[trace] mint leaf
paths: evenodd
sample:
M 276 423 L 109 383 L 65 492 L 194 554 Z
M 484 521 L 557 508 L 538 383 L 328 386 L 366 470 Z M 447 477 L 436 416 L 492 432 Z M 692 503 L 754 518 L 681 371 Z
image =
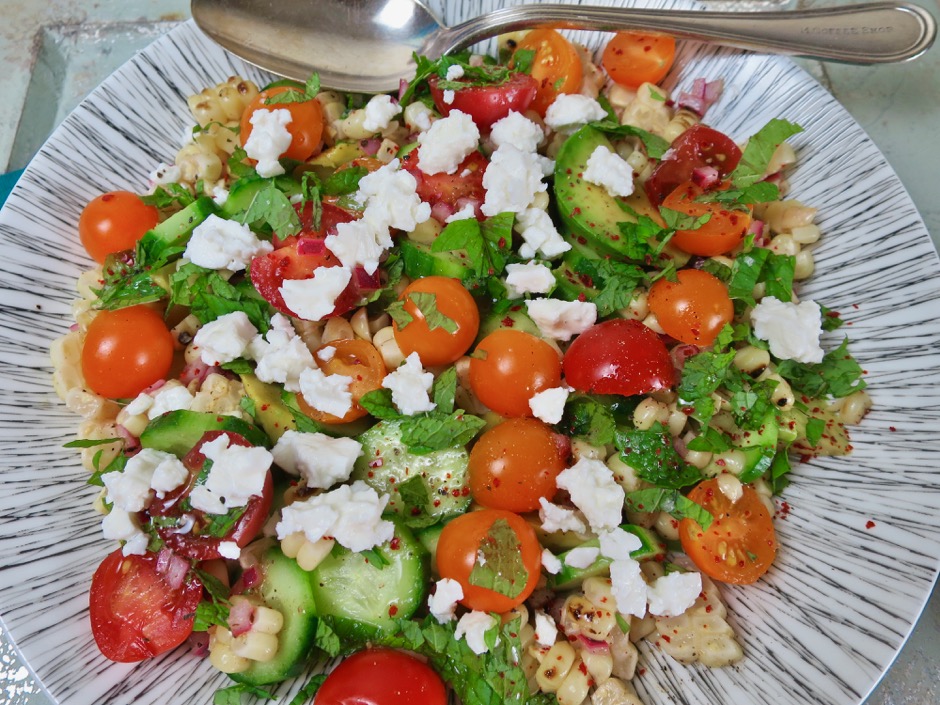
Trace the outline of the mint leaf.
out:
M 436 410 L 449 414 L 454 411 L 455 405 L 455 399 L 457 384 L 457 373 L 455 367 L 450 367 L 439 375 L 434 381 L 432 389 L 432 400 L 436 405 Z
M 195 197 L 184 187 L 178 183 L 169 183 L 158 186 L 152 194 L 141 196 L 141 200 L 148 205 L 152 205 L 162 210 L 166 210 L 172 208 L 183 208 L 195 201 Z
M 104 310 L 114 310 L 131 306 L 160 300 L 166 297 L 168 292 L 153 281 L 152 275 L 153 265 L 137 264 L 144 261 L 135 253 L 132 258 L 128 252 L 108 255 L 102 268 L 103 281 L 100 289 L 92 289 L 98 298 L 94 307 Z
M 681 382 L 677 391 L 683 402 L 694 407 L 693 416 L 706 425 L 715 411 L 711 396 L 725 381 L 730 372 L 735 354 L 735 351 L 719 352 L 712 350 L 702 352 L 687 358 L 683 367 Z
M 243 695 L 248 695 L 265 700 L 276 700 L 275 696 L 260 687 L 243 683 L 238 684 L 217 690 L 213 698 L 213 705 L 241 705 Z
M 323 431 L 323 427 L 304 413 L 297 404 L 297 397 L 295 393 L 282 390 L 281 401 L 290 414 L 296 426 L 297 431 L 303 433 L 314 433 Z
M 733 186 L 740 189 L 745 188 L 764 179 L 768 165 L 775 151 L 780 144 L 791 136 L 803 131 L 802 127 L 781 119 L 772 119 L 754 135 L 749 139 L 738 165 L 730 176 Z
M 416 475 L 397 485 L 399 494 L 404 505 L 404 514 L 406 515 L 419 513 L 424 511 L 424 508 L 430 503 L 430 497 L 427 485 L 420 475 Z M 419 510 L 416 512 L 411 510 Z
M 379 419 L 396 419 L 404 417 L 394 404 L 392 400 L 392 393 L 390 389 L 382 388 L 365 393 L 359 400 L 359 404 L 369 412 L 373 416 Z
M 687 518 L 695 520 L 703 529 L 708 529 L 713 520 L 713 516 L 705 509 L 683 495 L 679 491 L 659 488 L 652 488 L 627 493 L 625 503 L 626 511 L 641 512 L 650 512 L 665 511 L 678 520 Z
M 93 457 L 93 466 L 96 470 L 88 477 L 87 484 L 97 486 L 103 487 L 104 485 L 102 478 L 103 475 L 111 472 L 119 472 L 123 471 L 129 458 L 122 452 L 118 453 L 103 469 L 99 467 L 103 451 L 99 450 Z
M 248 225 L 254 230 L 262 230 L 266 227 L 270 228 L 279 238 L 284 239 L 300 232 L 301 228 L 300 219 L 293 205 L 287 195 L 278 188 L 274 179 L 265 179 L 265 184 L 257 189 L 247 207 L 233 214 L 232 220 Z
M 193 631 L 198 632 L 205 632 L 212 626 L 220 626 L 228 629 L 229 608 L 222 604 L 211 601 L 202 601 L 196 606 L 195 616 L 193 624 Z
M 648 156 L 654 159 L 661 159 L 669 148 L 670 143 L 664 139 L 645 130 L 631 125 L 620 124 L 615 120 L 606 119 L 588 124 L 589 126 L 611 136 L 618 137 L 635 137 L 640 139 L 644 146 Z
M 620 459 L 635 469 L 639 477 L 657 486 L 672 489 L 680 489 L 696 483 L 702 479 L 701 471 L 686 463 L 674 448 L 671 435 L 657 422 L 650 430 L 622 430 L 615 433 L 615 445 L 620 452 Z
M 512 55 L 512 67 L 520 73 L 531 74 L 532 67 L 536 54 L 535 50 L 527 49 L 517 49 Z
M 673 231 L 690 231 L 699 229 L 710 220 L 711 214 L 707 213 L 697 217 L 661 206 L 659 211 L 668 228 Z
M 295 696 L 288 705 L 306 705 L 313 702 L 314 697 L 326 679 L 327 674 L 319 674 L 312 677 L 310 681 L 302 687 L 300 691 Z
M 429 330 L 433 330 L 440 328 L 451 334 L 456 333 L 458 329 L 456 321 L 439 311 L 437 307 L 437 298 L 436 294 L 425 292 L 413 292 L 407 295 L 422 315 Z
M 217 271 L 200 267 L 192 263 L 185 263 L 170 278 L 170 303 L 190 308 L 192 313 L 204 324 L 212 321 L 228 313 L 243 311 L 255 327 L 264 334 L 269 328 L 273 308 L 256 290 L 247 278 L 235 278 L 228 280 Z
M 459 409 L 448 415 L 438 412 L 432 412 L 422 415 L 411 416 L 403 418 L 401 423 L 402 433 L 402 441 L 408 446 L 410 451 L 417 454 L 423 454 L 438 450 L 466 445 L 484 428 L 486 422 L 479 417 L 468 414 Z
M 506 262 L 511 251 L 514 216 L 512 213 L 502 213 L 486 220 L 481 223 L 473 218 L 457 220 L 448 224 L 432 244 L 431 253 L 457 251 L 462 251 L 466 253 L 474 278 L 478 279 L 500 275 L 505 269 Z
M 322 191 L 324 195 L 335 196 L 342 196 L 352 194 L 357 192 L 361 179 L 369 173 L 366 168 L 359 166 L 338 169 L 330 175 L 323 184 Z
M 329 656 L 334 657 L 338 656 L 342 650 L 342 644 L 340 639 L 326 618 L 321 616 L 317 621 L 314 639 L 315 645 Z
M 628 306 L 633 299 L 637 287 L 645 280 L 647 275 L 642 268 L 635 264 L 624 262 L 611 258 L 593 260 L 583 259 L 578 262 L 575 269 L 576 273 L 589 277 L 592 285 L 598 289 L 598 294 L 591 299 L 597 307 L 599 316 L 607 316 Z
M 529 577 L 521 556 L 521 545 L 516 533 L 505 519 L 498 519 L 492 525 L 481 541 L 474 564 L 469 576 L 470 584 L 488 589 L 512 599 L 516 598 L 524 589 Z
M 253 167 L 246 163 L 248 157 L 246 151 L 241 147 L 236 147 L 227 162 L 230 175 L 236 179 L 248 177 L 259 178 L 257 172 Z
M 591 397 L 579 395 L 568 401 L 561 424 L 563 430 L 569 435 L 582 438 L 591 445 L 600 446 L 612 444 L 614 440 L 616 425 L 613 413 L 605 406 Z
M 788 381 L 794 389 L 811 398 L 844 397 L 867 386 L 863 378 L 863 371 L 848 351 L 848 338 L 845 338 L 838 348 L 826 354 L 821 363 L 809 364 L 788 360 L 779 361 L 777 372 Z
M 63 444 L 62 448 L 87 448 L 114 443 L 115 442 L 124 441 L 120 438 L 114 437 L 115 438 L 95 439 L 77 439 Z
M 399 329 L 403 329 L 408 325 L 414 321 L 414 317 L 405 309 L 405 302 L 401 301 L 394 301 L 387 306 L 386 311 L 392 319 Z

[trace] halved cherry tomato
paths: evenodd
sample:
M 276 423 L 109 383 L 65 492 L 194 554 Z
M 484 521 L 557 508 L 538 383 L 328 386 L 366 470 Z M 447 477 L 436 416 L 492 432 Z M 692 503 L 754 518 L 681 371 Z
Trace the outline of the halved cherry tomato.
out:
M 178 518 L 180 525 L 192 520 L 192 528 L 184 532 L 179 532 L 176 525 L 166 526 L 166 522 L 157 523 L 156 530 L 167 546 L 178 555 L 200 561 L 220 558 L 219 546 L 222 541 L 233 541 L 240 547 L 244 547 L 259 534 L 268 517 L 273 499 L 273 485 L 271 473 L 267 473 L 262 494 L 253 496 L 249 499 L 241 516 L 224 536 L 213 536 L 205 532 L 210 520 L 204 512 L 191 508 L 184 511 L 181 505 L 184 499 L 189 496 L 207 459 L 200 450 L 204 444 L 222 435 L 228 436 L 230 446 L 237 445 L 251 448 L 251 443 L 239 434 L 227 431 L 210 431 L 205 433 L 197 444 L 183 459 L 183 463 L 190 472 L 188 482 L 161 498 L 154 498 L 146 511 L 150 517 Z
M 486 194 L 483 184 L 483 177 L 489 162 L 482 154 L 476 151 L 470 153 L 458 167 L 454 174 L 440 173 L 429 175 L 420 170 L 418 166 L 420 158 L 420 147 L 406 154 L 402 161 L 402 167 L 414 176 L 417 182 L 416 191 L 421 200 L 434 206 L 439 203 L 446 204 L 454 208 L 459 208 L 462 202 L 476 202 L 482 204 Z
M 137 662 L 163 653 L 174 648 L 186 640 L 192 632 L 196 607 L 202 599 L 203 585 L 191 574 L 179 588 L 172 588 L 156 570 L 157 556 L 153 554 L 123 556 L 120 548 L 105 558 L 96 570 L 92 579 L 89 604 L 92 633 L 96 643 L 104 656 L 113 661 L 125 663 Z
M 447 692 L 442 680 L 434 670 L 422 660 L 402 651 L 385 648 L 370 648 L 349 656 L 328 675 L 315 696 L 314 705 L 445 705 L 447 701 Z
M 657 84 L 664 78 L 673 64 L 675 55 L 675 39 L 670 35 L 623 31 L 616 34 L 606 46 L 602 58 L 602 65 L 613 81 L 621 85 L 634 89 L 645 83 Z
M 751 223 L 751 217 L 748 212 L 740 210 L 730 210 L 716 202 L 701 202 L 696 200 L 706 192 L 690 181 L 681 184 L 664 199 L 662 206 L 697 218 L 707 214 L 710 218 L 697 229 L 676 231 L 670 242 L 685 252 L 706 257 L 729 253 L 743 242 Z M 720 188 L 727 188 L 727 183 Z
M 741 157 L 741 151 L 731 138 L 718 131 L 704 125 L 698 124 L 689 128 L 674 140 L 670 148 L 653 171 L 644 186 L 649 199 L 654 206 L 660 205 L 664 198 L 685 182 L 691 180 L 693 171 L 697 168 L 706 166 L 715 168 L 720 178 L 724 178 L 735 169 Z
M 561 380 L 561 360 L 555 349 L 544 341 L 526 332 L 509 329 L 500 329 L 486 336 L 477 346 L 470 360 L 469 377 L 472 391 L 481 402 L 494 411 L 504 416 L 517 417 L 533 416 L 528 401 L 537 393 L 560 386 Z
M 657 334 L 637 320 L 614 319 L 596 324 L 574 339 L 564 356 L 563 367 L 566 382 L 577 390 L 601 394 L 617 394 L 628 396 L 669 389 L 675 385 L 676 374 L 665 345 Z
M 473 610 L 503 613 L 521 604 L 533 591 L 539 578 L 541 566 L 541 548 L 533 527 L 519 515 L 512 512 L 495 509 L 484 509 L 459 516 L 446 524 L 440 536 L 436 557 L 438 571 L 442 578 L 452 578 L 461 584 L 464 596 L 460 603 Z M 470 575 L 477 560 L 482 543 L 498 519 L 507 522 L 519 544 L 519 551 L 525 575 L 519 577 L 526 580 L 517 596 L 513 598 L 496 591 L 470 583 Z M 502 576 L 509 580 L 513 576 Z
M 346 211 L 324 202 L 321 217 L 321 227 L 319 231 L 303 229 L 299 235 L 286 238 L 278 248 L 271 252 L 254 258 L 251 262 L 249 270 L 252 283 L 261 296 L 280 312 L 290 316 L 299 317 L 287 306 L 280 289 L 286 280 L 302 280 L 312 278 L 319 267 L 340 267 L 342 263 L 325 247 L 324 238 L 328 235 L 336 233 L 336 224 L 353 221 L 354 217 Z M 364 270 L 357 269 L 349 283 L 336 299 L 333 311 L 324 317 L 337 316 L 352 310 L 363 297 L 364 293 L 379 287 L 379 279 L 365 274 Z M 309 208 L 302 211 L 300 223 L 313 223 Z
M 472 447 L 469 460 L 470 489 L 474 500 L 482 506 L 522 513 L 539 509 L 539 498 L 551 499 L 557 491 L 555 478 L 565 468 L 566 460 L 556 434 L 544 422 L 530 418 L 515 418 L 506 420 L 485 432 Z
M 274 111 L 280 109 L 289 110 L 292 119 L 286 128 L 293 138 L 291 144 L 281 157 L 300 161 L 304 161 L 319 153 L 323 144 L 324 119 L 321 104 L 315 99 L 289 103 L 267 104 L 268 99 L 292 89 L 286 86 L 280 86 L 260 92 L 246 107 L 241 117 L 239 136 L 241 146 L 245 145 L 253 129 L 250 120 L 254 112 L 258 110 Z
M 444 116 L 449 115 L 451 110 L 458 110 L 469 115 L 482 133 L 487 133 L 492 125 L 512 112 L 524 113 L 536 97 L 537 81 L 531 76 L 521 73 L 512 73 L 505 83 L 493 85 L 468 85 L 453 92 L 453 101 L 447 104 L 444 99 L 444 92 L 438 85 L 441 79 L 437 76 L 431 76 L 427 82 L 437 110 Z
M 543 116 L 548 108 L 560 94 L 577 93 L 580 89 L 583 76 L 583 69 L 580 57 L 574 45 L 558 32 L 552 29 L 543 28 L 532 30 L 526 34 L 518 44 L 516 50 L 529 50 L 535 52 L 530 75 L 538 82 L 537 96 L 530 107 Z
M 358 402 L 363 395 L 380 388 L 387 371 L 382 355 L 373 344 L 363 339 L 343 339 L 324 344 L 314 353 L 314 358 L 319 368 L 326 374 L 337 374 L 351 377 L 352 381 L 349 386 L 352 396 L 353 403 L 349 411 L 342 417 L 320 411 L 307 404 L 302 395 L 298 395 L 297 400 L 302 411 L 316 421 L 327 424 L 346 423 L 363 417 L 368 413 Z M 319 353 L 331 347 L 333 352 L 329 359 L 324 360 Z
M 440 276 L 430 276 L 415 280 L 404 290 L 399 298 L 404 304 L 404 311 L 413 319 L 404 326 L 393 322 L 395 340 L 405 356 L 416 351 L 425 368 L 453 363 L 468 350 L 476 337 L 479 327 L 479 311 L 473 298 L 459 280 Z M 429 300 L 433 306 L 446 320 L 430 324 L 416 302 L 423 295 L 430 295 Z
M 734 309 L 727 287 L 722 281 L 708 272 L 692 269 L 682 269 L 677 274 L 678 282 L 661 279 L 654 283 L 648 294 L 648 304 L 663 330 L 670 336 L 684 343 L 702 346 L 711 345 L 723 327 L 733 319 Z
M 689 493 L 689 498 L 710 512 L 715 518 L 706 531 L 693 519 L 680 520 L 679 533 L 683 549 L 700 570 L 716 580 L 737 584 L 751 584 L 767 572 L 776 555 L 777 543 L 771 516 L 755 491 L 746 484 L 743 488 L 743 495 L 734 503 L 719 489 L 718 480 L 713 478 L 702 482 Z
M 81 361 L 83 375 L 88 386 L 97 394 L 114 399 L 135 397 L 146 388 L 167 376 L 173 361 L 173 338 L 159 313 L 144 304 L 111 311 L 100 311 L 89 324 L 83 345 Z
M 149 230 L 156 226 L 159 218 L 158 211 L 154 206 L 146 205 L 136 194 L 125 191 L 116 191 L 103 194 L 92 200 L 83 210 L 79 218 L 78 230 L 81 242 L 90 256 L 98 262 L 103 263 L 107 255 L 134 248 L 138 240 Z

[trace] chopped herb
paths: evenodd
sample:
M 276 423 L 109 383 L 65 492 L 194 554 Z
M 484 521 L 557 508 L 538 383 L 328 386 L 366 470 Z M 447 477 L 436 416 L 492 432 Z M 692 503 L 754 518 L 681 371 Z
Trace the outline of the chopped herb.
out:
M 777 367 L 778 373 L 788 381 L 794 389 L 811 398 L 824 398 L 828 396 L 840 398 L 865 388 L 867 383 L 862 379 L 863 371 L 857 362 L 848 352 L 848 339 L 846 338 L 838 348 L 826 354 L 821 362 L 816 364 L 801 363 L 793 360 L 781 360 Z
M 659 488 L 652 488 L 627 493 L 625 502 L 626 510 L 637 512 L 651 512 L 664 511 L 671 515 L 678 520 L 687 518 L 695 520 L 703 529 L 708 529 L 713 520 L 713 516 L 705 509 L 683 495 L 679 491 Z
M 648 155 L 654 159 L 661 159 L 668 150 L 670 145 L 668 141 L 643 129 L 630 125 L 621 124 L 616 120 L 612 120 L 608 115 L 606 119 L 588 124 L 592 127 L 614 137 L 636 137 L 642 142 Z
M 474 564 L 468 579 L 471 585 L 491 590 L 512 599 L 516 598 L 526 586 L 529 576 L 521 557 L 521 545 L 516 533 L 505 519 L 499 519 L 494 522 L 481 541 Z
M 696 483 L 702 479 L 701 471 L 686 463 L 674 448 L 671 435 L 657 422 L 650 430 L 620 430 L 615 433 L 615 444 L 619 451 L 622 460 L 636 470 L 638 477 L 658 487 L 670 489 L 681 489 Z
M 738 165 L 731 174 L 730 178 L 733 186 L 738 189 L 743 189 L 764 179 L 771 159 L 778 146 L 788 138 L 802 131 L 802 127 L 782 119 L 773 119 L 749 139 Z

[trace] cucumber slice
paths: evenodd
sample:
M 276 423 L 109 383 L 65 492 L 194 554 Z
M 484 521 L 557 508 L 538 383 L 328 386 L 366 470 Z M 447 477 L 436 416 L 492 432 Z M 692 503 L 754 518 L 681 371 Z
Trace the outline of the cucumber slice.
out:
M 477 338 L 478 342 L 491 333 L 503 329 L 512 329 L 529 333 L 537 337 L 541 337 L 541 331 L 535 323 L 529 316 L 524 306 L 520 304 L 502 313 L 490 313 L 484 316 L 481 321 Z
M 468 470 L 469 454 L 462 446 L 419 455 L 411 453 L 401 440 L 401 426 L 399 422 L 386 420 L 378 423 L 359 437 L 364 452 L 356 462 L 351 479 L 364 481 L 379 493 L 391 496 L 386 510 L 401 515 L 410 526 L 426 526 L 465 512 L 470 502 Z M 402 485 L 420 495 L 422 488 L 428 500 L 418 507 L 402 499 Z
M 141 446 L 171 453 L 181 458 L 193 448 L 207 431 L 219 430 L 230 431 L 244 436 L 252 445 L 270 447 L 270 442 L 267 435 L 255 426 L 237 417 L 204 412 L 198 412 L 187 410 L 176 410 L 164 414 L 152 420 L 140 435 Z
M 354 553 L 338 545 L 311 573 L 310 578 L 318 613 L 329 620 L 330 624 L 340 637 L 362 643 L 383 633 L 397 629 L 397 620 L 412 616 L 426 599 L 430 572 L 430 559 L 428 553 L 409 528 L 396 518 L 395 534 L 391 541 L 372 550 L 386 562 L 380 566 L 372 557 L 362 553 Z
M 236 182 L 229 194 L 221 210 L 223 217 L 230 219 L 241 213 L 247 211 L 259 192 L 270 185 L 272 179 L 259 178 L 244 178 Z M 292 178 L 284 176 L 274 178 L 275 185 L 289 197 L 300 193 L 300 184 Z
M 566 565 L 565 560 L 569 552 L 567 551 L 558 556 L 562 563 L 562 568 L 559 573 L 548 577 L 548 587 L 559 590 L 564 590 L 576 587 L 587 578 L 609 574 L 609 567 L 612 561 L 608 558 L 600 556 L 587 568 L 576 568 Z M 620 528 L 638 537 L 642 544 L 640 548 L 631 552 L 631 557 L 637 560 L 648 560 L 665 554 L 666 546 L 658 536 L 651 530 L 637 525 L 623 524 Z M 583 543 L 578 547 L 599 547 L 599 541 L 596 537 Z
M 309 574 L 298 566 L 295 560 L 285 556 L 277 546 L 271 546 L 263 555 L 261 565 L 263 580 L 257 590 L 266 606 L 279 611 L 284 619 L 283 627 L 278 634 L 278 651 L 272 660 L 265 663 L 254 661 L 248 670 L 229 676 L 235 681 L 257 686 L 280 682 L 299 674 L 314 646 L 317 622 L 314 593 Z
M 466 253 L 460 251 L 432 252 L 430 245 L 405 239 L 400 241 L 400 249 L 406 275 L 413 279 L 427 276 L 436 275 L 460 279 L 468 277 L 472 271 Z
M 429 553 L 431 570 L 434 578 L 438 578 L 436 567 L 436 555 L 439 540 L 444 527 L 443 523 L 419 529 L 415 531 L 415 536 L 422 545 Z

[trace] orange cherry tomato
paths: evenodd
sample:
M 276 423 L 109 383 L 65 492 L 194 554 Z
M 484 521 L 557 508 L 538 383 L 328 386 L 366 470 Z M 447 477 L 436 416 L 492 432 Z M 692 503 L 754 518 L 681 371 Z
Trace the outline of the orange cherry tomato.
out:
M 290 113 L 292 119 L 286 128 L 292 137 L 291 145 L 280 157 L 304 161 L 319 153 L 323 145 L 324 120 L 321 104 L 315 99 L 298 102 L 267 104 L 268 98 L 292 89 L 286 86 L 280 86 L 263 91 L 251 101 L 242 114 L 239 135 L 240 142 L 243 147 L 252 133 L 251 117 L 256 110 L 268 110 L 287 109 Z
M 368 412 L 358 403 L 362 396 L 369 392 L 380 388 L 387 371 L 383 358 L 377 348 L 368 341 L 360 339 L 345 339 L 332 341 L 319 347 L 313 356 L 318 366 L 326 375 L 337 374 L 351 377 L 352 381 L 349 386 L 353 401 L 351 408 L 344 416 L 340 417 L 318 410 L 307 404 L 302 395 L 297 396 L 298 405 L 306 415 L 321 423 L 330 424 L 351 422 L 365 416 Z M 332 356 L 325 360 L 321 357 L 321 353 L 331 348 L 333 349 Z
M 704 189 L 689 181 L 680 185 L 664 199 L 662 206 L 694 217 L 699 217 L 708 214 L 710 219 L 700 227 L 693 230 L 677 230 L 670 242 L 685 252 L 705 257 L 710 257 L 730 252 L 740 245 L 743 241 L 751 223 L 751 216 L 747 211 L 729 210 L 717 202 L 700 202 L 696 200 L 705 193 Z
M 629 88 L 636 88 L 645 83 L 659 83 L 667 74 L 674 62 L 676 44 L 674 37 L 667 35 L 624 31 L 616 34 L 607 45 L 602 56 L 602 65 L 614 82 Z
M 89 325 L 83 345 L 81 362 L 83 375 L 87 384 L 96 393 L 107 398 L 132 398 L 151 385 L 167 376 L 173 361 L 173 338 L 159 313 L 143 304 L 113 311 L 103 311 L 97 314 Z
M 580 57 L 574 45 L 558 32 L 552 29 L 543 28 L 529 31 L 518 44 L 516 50 L 528 50 L 536 52 L 531 69 L 531 76 L 538 81 L 538 89 L 535 99 L 530 106 L 542 116 L 558 95 L 576 93 L 580 90 L 583 74 L 583 69 Z
M 406 356 L 416 351 L 424 366 L 431 367 L 453 363 L 469 349 L 476 337 L 479 327 L 479 311 L 473 298 L 459 280 L 441 276 L 429 276 L 415 280 L 404 290 L 399 298 L 404 304 L 404 309 L 413 319 L 405 325 L 393 324 L 394 336 L 399 347 Z M 436 324 L 433 320 L 429 323 L 418 304 L 422 294 L 431 296 L 428 300 L 445 319 Z
M 737 584 L 749 584 L 755 582 L 768 570 L 776 555 L 777 543 L 771 516 L 755 491 L 746 484 L 743 488 L 743 495 L 734 503 L 719 489 L 717 478 L 702 481 L 688 494 L 689 498 L 710 512 L 715 518 L 706 531 L 693 519 L 680 520 L 679 533 L 683 549 L 700 570 L 716 580 Z
M 471 450 L 469 462 L 470 490 L 476 502 L 486 507 L 517 512 L 535 511 L 540 508 L 539 498 L 550 499 L 556 492 L 556 477 L 565 467 L 565 458 L 556 435 L 547 424 L 533 418 L 513 418 L 505 421 L 486 431 L 477 441 Z
M 653 284 L 648 295 L 648 304 L 663 330 L 672 337 L 684 343 L 702 346 L 711 345 L 723 327 L 733 319 L 734 309 L 725 284 L 711 273 L 694 269 L 684 269 L 677 273 L 678 282 L 660 279 Z
M 157 225 L 159 217 L 157 207 L 146 205 L 136 194 L 125 191 L 116 191 L 103 194 L 92 200 L 83 210 L 80 216 L 78 227 L 81 243 L 92 258 L 99 263 L 103 263 L 107 255 L 134 248 L 138 240 L 149 230 Z
M 473 610 L 503 613 L 519 605 L 531 595 L 539 578 L 541 566 L 541 548 L 533 527 L 520 516 L 508 511 L 493 509 L 484 509 L 459 516 L 446 524 L 440 536 L 436 557 L 438 571 L 442 578 L 449 578 L 459 581 L 465 595 L 460 603 Z M 525 575 L 521 577 L 526 581 L 518 595 L 510 597 L 491 589 L 470 583 L 470 576 L 481 549 L 481 543 L 487 538 L 493 525 L 501 519 L 508 523 L 519 544 L 518 549 Z M 509 580 L 512 576 L 503 576 Z
M 537 393 L 561 385 L 561 360 L 556 350 L 544 341 L 526 332 L 509 329 L 500 329 L 488 335 L 478 344 L 470 361 L 469 377 L 472 391 L 481 402 L 494 411 L 504 416 L 517 417 L 532 416 L 529 400 Z

